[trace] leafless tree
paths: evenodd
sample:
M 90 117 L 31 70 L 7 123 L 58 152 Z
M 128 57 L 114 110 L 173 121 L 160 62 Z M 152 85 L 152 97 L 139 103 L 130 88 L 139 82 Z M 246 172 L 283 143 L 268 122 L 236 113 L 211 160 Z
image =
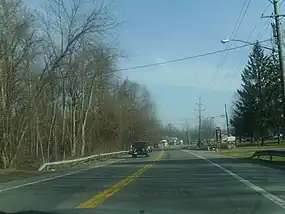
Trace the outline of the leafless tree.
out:
M 118 22 L 103 4 L 98 5 L 94 4 L 92 11 L 86 12 L 86 6 L 93 2 L 84 0 L 72 0 L 67 7 L 65 0 L 49 0 L 40 14 L 26 10 L 21 0 L 0 0 L 0 98 L 1 102 L 0 111 L 0 138 L 1 168 L 18 167 L 27 167 L 34 168 L 43 162 L 88 155 L 95 152 L 112 151 L 120 149 L 127 149 L 132 140 L 143 139 L 157 140 L 160 127 L 160 123 L 156 118 L 155 109 L 149 91 L 137 83 L 119 78 L 115 75 L 118 59 L 122 56 L 118 46 L 109 39 Z

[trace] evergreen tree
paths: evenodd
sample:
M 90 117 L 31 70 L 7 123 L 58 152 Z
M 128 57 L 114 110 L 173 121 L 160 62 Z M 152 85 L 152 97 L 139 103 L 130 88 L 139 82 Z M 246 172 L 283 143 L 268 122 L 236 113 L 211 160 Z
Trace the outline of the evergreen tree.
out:
M 274 66 L 271 57 L 265 54 L 262 48 L 258 42 L 256 42 L 249 56 L 249 60 L 242 73 L 242 81 L 241 88 L 237 90 L 238 100 L 234 104 L 234 111 L 232 116 L 231 123 L 235 129 L 236 134 L 239 134 L 245 137 L 257 138 L 261 138 L 263 143 L 264 136 L 268 133 L 266 133 L 266 125 L 268 120 L 266 115 L 268 111 L 266 102 L 269 100 L 269 95 L 272 91 L 271 90 L 272 85 L 275 80 L 271 78 L 271 71 Z

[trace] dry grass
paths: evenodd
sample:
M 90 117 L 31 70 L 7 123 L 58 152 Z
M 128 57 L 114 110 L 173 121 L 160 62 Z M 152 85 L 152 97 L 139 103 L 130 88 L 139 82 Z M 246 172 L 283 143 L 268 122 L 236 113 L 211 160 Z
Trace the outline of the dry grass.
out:
M 220 154 L 228 157 L 237 158 L 250 158 L 256 151 L 263 150 L 285 150 L 285 144 L 274 144 L 276 145 L 257 146 L 241 147 L 229 150 L 222 150 L 218 153 Z M 273 157 L 272 161 L 281 162 L 285 161 L 285 158 L 283 157 Z M 268 156 L 263 156 L 265 157 L 260 157 L 260 159 L 266 160 L 270 160 L 270 157 Z

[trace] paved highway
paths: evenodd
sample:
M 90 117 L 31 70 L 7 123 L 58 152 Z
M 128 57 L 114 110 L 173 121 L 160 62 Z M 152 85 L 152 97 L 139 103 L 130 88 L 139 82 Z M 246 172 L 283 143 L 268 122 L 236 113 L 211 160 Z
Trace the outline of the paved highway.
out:
M 154 151 L 149 158 L 127 158 L 114 160 L 94 165 L 90 168 L 82 167 L 58 174 L 54 177 L 40 177 L 26 180 L 0 184 L 0 210 L 7 212 L 14 212 L 28 210 L 35 210 L 53 213 L 138 213 L 143 210 L 147 213 L 161 213 L 166 214 L 171 213 L 204 214 L 212 213 L 227 214 L 235 213 L 248 214 L 278 214 L 285 213 L 285 187 L 284 183 L 285 173 L 279 170 L 226 158 L 220 157 L 210 152 L 169 150 L 167 151 Z

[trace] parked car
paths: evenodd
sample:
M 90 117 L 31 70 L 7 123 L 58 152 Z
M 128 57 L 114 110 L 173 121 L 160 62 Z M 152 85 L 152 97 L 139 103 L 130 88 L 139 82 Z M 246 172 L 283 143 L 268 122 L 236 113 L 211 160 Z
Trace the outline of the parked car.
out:
M 139 141 L 135 142 L 132 146 L 133 147 L 132 152 L 132 157 L 135 158 L 140 155 L 144 155 L 145 157 L 149 157 L 149 153 L 148 142 L 144 141 Z

